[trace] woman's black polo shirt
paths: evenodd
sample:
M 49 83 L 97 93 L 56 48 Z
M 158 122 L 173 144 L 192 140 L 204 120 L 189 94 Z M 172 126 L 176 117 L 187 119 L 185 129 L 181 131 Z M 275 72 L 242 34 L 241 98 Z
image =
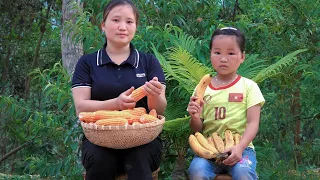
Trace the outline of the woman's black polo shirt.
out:
M 154 55 L 137 51 L 131 43 L 130 46 L 130 54 L 127 60 L 118 65 L 113 62 L 105 51 L 106 43 L 103 48 L 96 52 L 82 56 L 77 63 L 72 80 L 72 88 L 87 87 L 91 87 L 91 100 L 106 100 L 115 98 L 128 89 L 133 86 L 135 89 L 143 85 L 146 81 L 150 81 L 154 77 L 158 77 L 159 82 L 165 85 L 165 79 L 164 74 L 159 62 Z M 137 102 L 136 107 L 144 107 L 149 111 L 147 104 L 147 99 L 146 97 Z

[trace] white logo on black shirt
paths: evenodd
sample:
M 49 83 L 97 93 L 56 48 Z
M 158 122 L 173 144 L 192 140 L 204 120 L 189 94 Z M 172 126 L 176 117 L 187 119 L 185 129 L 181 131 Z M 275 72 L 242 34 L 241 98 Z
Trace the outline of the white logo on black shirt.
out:
M 141 74 L 136 74 L 136 77 L 145 77 L 145 73 L 139 73 Z

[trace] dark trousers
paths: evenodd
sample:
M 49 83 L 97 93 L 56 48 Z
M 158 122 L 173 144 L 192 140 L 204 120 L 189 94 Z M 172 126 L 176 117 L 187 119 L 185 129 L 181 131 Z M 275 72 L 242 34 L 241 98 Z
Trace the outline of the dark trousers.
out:
M 161 139 L 158 137 L 150 143 L 144 145 L 127 149 L 112 149 L 95 145 L 85 138 L 83 138 L 81 149 L 82 149 L 82 163 L 86 171 L 86 180 L 114 180 L 116 175 L 119 175 L 126 172 L 128 176 L 128 180 L 152 180 L 152 172 L 156 170 L 160 165 L 162 154 L 162 149 L 163 147 Z

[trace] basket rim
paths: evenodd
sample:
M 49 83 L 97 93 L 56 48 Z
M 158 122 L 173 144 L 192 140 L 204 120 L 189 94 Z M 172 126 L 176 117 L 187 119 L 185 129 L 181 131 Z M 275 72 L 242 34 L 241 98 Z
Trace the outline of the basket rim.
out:
M 131 129 L 134 130 L 141 129 L 149 127 L 160 126 L 158 125 L 163 125 L 165 121 L 165 117 L 161 115 L 158 115 L 159 120 L 150 123 L 142 124 L 131 125 L 117 126 L 111 126 L 97 125 L 91 122 L 90 123 L 86 123 L 80 120 L 82 128 L 88 129 L 99 130 L 127 130 Z

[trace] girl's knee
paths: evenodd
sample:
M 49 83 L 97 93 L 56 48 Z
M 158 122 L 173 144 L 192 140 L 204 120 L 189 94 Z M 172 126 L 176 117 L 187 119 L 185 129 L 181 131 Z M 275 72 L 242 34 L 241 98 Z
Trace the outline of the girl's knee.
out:
M 236 166 L 232 171 L 232 178 L 235 180 L 254 180 L 258 179 L 255 169 L 251 169 L 250 167 L 244 167 Z
M 196 157 L 191 161 L 188 171 L 189 171 L 190 179 L 193 180 L 206 180 L 213 179 L 214 175 L 212 166 L 208 160 L 202 158 Z

